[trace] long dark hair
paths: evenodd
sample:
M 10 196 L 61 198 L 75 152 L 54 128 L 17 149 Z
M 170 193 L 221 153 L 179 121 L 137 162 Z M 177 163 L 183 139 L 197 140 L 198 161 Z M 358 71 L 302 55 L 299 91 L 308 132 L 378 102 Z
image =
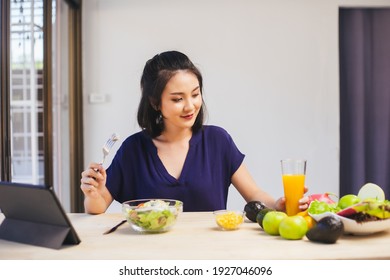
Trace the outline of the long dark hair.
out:
M 201 73 L 186 55 L 177 51 L 168 51 L 156 55 L 151 59 L 146 62 L 141 79 L 141 86 L 142 96 L 139 105 L 137 117 L 138 123 L 140 127 L 150 134 L 151 137 L 156 137 L 160 135 L 164 129 L 164 124 L 161 118 L 161 112 L 157 109 L 160 106 L 162 93 L 169 80 L 180 70 L 186 70 L 192 72 L 197 77 L 199 84 L 201 95 L 203 92 L 203 79 Z M 203 98 L 202 99 L 202 105 L 191 131 L 195 133 L 202 128 L 204 119 L 205 112 Z

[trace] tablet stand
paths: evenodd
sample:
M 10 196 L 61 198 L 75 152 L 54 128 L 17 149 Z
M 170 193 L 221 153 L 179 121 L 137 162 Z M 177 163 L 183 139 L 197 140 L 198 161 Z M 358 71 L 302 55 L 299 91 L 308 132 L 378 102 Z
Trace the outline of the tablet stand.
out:
M 65 242 L 67 236 L 70 232 L 70 228 L 68 227 L 53 225 L 38 223 L 27 221 L 5 218 L 0 226 L 0 238 L 11 241 L 55 249 L 59 249 Z

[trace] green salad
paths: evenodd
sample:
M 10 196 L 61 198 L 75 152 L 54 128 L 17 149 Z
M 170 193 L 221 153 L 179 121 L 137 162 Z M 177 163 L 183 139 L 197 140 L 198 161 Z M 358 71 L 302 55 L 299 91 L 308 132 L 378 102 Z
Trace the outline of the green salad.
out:
M 152 200 L 140 204 L 132 209 L 126 208 L 127 215 L 126 216 L 129 221 L 130 222 L 143 229 L 149 231 L 163 231 L 168 229 L 176 220 L 178 214 L 180 210 L 180 205 L 176 204 L 170 206 L 169 202 L 166 202 L 162 200 Z
M 329 203 L 321 201 L 315 200 L 311 202 L 309 206 L 308 211 L 311 214 L 321 214 L 327 212 L 331 212 L 336 213 L 340 211 L 341 209 L 338 205 L 337 203 Z

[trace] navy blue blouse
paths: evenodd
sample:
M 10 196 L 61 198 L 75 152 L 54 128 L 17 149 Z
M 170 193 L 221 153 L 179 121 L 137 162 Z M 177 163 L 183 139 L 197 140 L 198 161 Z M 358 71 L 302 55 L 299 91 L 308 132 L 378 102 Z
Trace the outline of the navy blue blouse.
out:
M 147 132 L 141 131 L 130 136 L 122 143 L 107 171 L 107 179 L 106 186 L 115 200 L 121 203 L 127 200 L 138 199 L 148 199 L 157 198 L 176 199 L 183 202 L 184 211 L 212 211 L 222 209 L 226 209 L 228 190 L 231 183 L 231 177 L 243 162 L 244 156 L 238 149 L 230 135 L 222 128 L 215 126 L 204 126 L 202 130 L 193 135 L 189 143 L 189 148 L 180 177 L 177 179 L 170 175 L 165 168 L 157 153 L 157 149 Z

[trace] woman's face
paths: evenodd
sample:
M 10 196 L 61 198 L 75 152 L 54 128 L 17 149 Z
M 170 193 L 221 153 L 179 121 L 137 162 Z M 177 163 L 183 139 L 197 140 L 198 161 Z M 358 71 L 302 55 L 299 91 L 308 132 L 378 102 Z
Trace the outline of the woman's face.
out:
M 202 98 L 198 79 L 192 72 L 188 71 L 180 70 L 168 81 L 162 93 L 160 109 L 162 114 L 165 127 L 165 130 L 172 130 L 192 128 L 202 105 Z

